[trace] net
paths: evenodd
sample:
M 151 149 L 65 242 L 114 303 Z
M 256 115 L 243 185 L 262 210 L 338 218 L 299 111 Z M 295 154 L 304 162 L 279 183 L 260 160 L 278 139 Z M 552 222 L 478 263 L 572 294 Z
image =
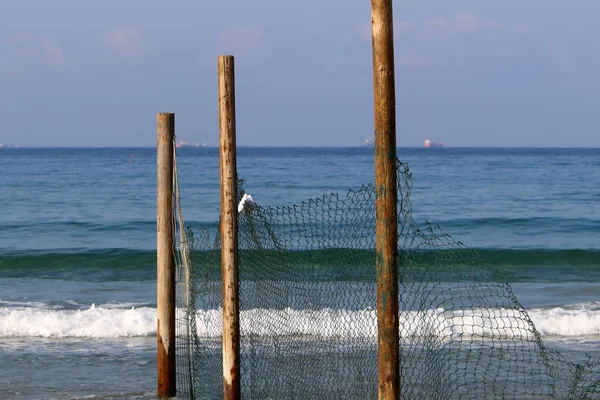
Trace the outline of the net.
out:
M 375 193 L 372 184 L 343 195 L 330 194 L 289 207 L 269 207 L 249 203 L 239 214 L 239 234 L 241 381 L 243 398 L 252 399 L 375 399 L 377 395 L 377 336 L 375 258 Z M 600 368 L 596 361 L 573 362 L 546 348 L 528 315 L 502 277 L 480 256 L 433 225 L 418 226 L 412 219 L 410 202 L 411 176 L 407 166 L 398 161 L 399 301 L 401 397 L 407 399 L 600 399 Z M 221 295 L 219 237 L 206 230 L 195 232 L 181 230 L 179 241 L 187 246 L 188 262 L 181 277 L 186 295 L 181 300 L 183 334 L 177 336 L 183 344 L 177 348 L 188 376 L 178 389 L 181 398 L 210 399 L 222 398 Z M 240 199 L 245 192 L 240 185 Z
M 178 251 L 174 252 L 176 269 L 175 274 L 175 295 L 176 312 L 175 316 L 176 382 L 178 397 L 184 399 L 194 399 L 192 359 L 192 348 L 191 333 L 195 327 L 194 320 L 195 306 L 191 306 L 192 297 L 190 277 L 190 251 L 188 247 L 188 238 L 192 237 L 191 232 L 186 232 L 181 204 L 177 168 L 177 160 L 174 156 L 173 165 L 173 190 L 174 222 L 175 246 Z M 176 153 L 174 145 L 174 155 Z

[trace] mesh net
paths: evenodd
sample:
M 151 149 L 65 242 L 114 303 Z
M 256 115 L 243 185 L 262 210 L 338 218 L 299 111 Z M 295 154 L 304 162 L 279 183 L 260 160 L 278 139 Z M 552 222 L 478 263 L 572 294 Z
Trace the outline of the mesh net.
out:
M 176 351 L 176 384 L 179 398 L 192 399 L 194 394 L 192 360 L 192 346 L 191 333 L 195 327 L 195 323 L 190 323 L 196 319 L 191 317 L 195 314 L 195 306 L 190 306 L 192 300 L 190 276 L 190 251 L 188 245 L 188 237 L 192 237 L 191 232 L 186 232 L 180 198 L 176 158 L 174 156 L 173 173 L 174 177 L 173 181 L 174 229 L 176 250 L 174 254 L 176 270 L 175 278 L 176 290 L 176 318 L 175 333 L 176 339 L 175 343 Z
M 248 399 L 349 398 L 375 399 L 377 395 L 377 335 L 375 261 L 375 193 L 371 184 L 342 196 L 331 194 L 294 206 L 277 208 L 249 205 L 239 214 L 239 235 L 241 379 L 243 397 Z M 399 299 L 401 394 L 402 399 L 600 399 L 600 368 L 597 362 L 590 360 L 579 363 L 567 361 L 558 353 L 546 348 L 528 315 L 502 277 L 480 256 L 432 225 L 420 227 L 412 220 L 410 203 L 411 177 L 406 165 L 398 161 Z M 179 383 L 179 396 L 200 399 L 222 398 L 221 301 L 221 283 L 219 237 L 202 231 L 182 233 L 180 238 L 189 248 L 189 268 L 181 275 L 187 285 L 182 322 L 185 327 L 178 350 L 189 373 L 184 383 Z

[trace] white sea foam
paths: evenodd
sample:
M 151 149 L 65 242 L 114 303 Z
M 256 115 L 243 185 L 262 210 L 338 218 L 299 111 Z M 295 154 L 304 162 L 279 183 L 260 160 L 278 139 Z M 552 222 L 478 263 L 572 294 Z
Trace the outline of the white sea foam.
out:
M 376 310 L 351 311 L 330 309 L 312 310 L 295 310 L 287 308 L 279 310 L 254 309 L 242 312 L 240 318 L 242 334 L 262 336 L 310 336 L 354 338 L 358 337 L 375 338 L 377 334 Z M 442 309 L 432 309 L 425 311 L 406 311 L 400 313 L 399 320 L 402 337 L 416 337 L 433 336 L 441 338 L 449 338 L 459 335 L 474 335 L 488 337 L 504 337 L 511 336 L 530 337 L 532 333 L 523 316 L 518 310 L 494 309 L 481 309 L 446 311 Z M 202 337 L 220 337 L 222 323 L 220 310 L 199 311 L 197 318 L 198 335 Z
M 52 337 L 80 337 L 103 338 L 129 337 L 154 335 L 156 331 L 156 309 L 151 308 L 113 309 L 92 306 L 87 310 L 62 310 L 50 311 L 41 309 L 23 308 L 0 308 L 0 336 L 16 337 L 23 336 Z
M 600 311 L 597 307 L 597 303 L 592 304 L 588 303 L 586 304 L 581 304 L 576 307 L 568 307 L 566 308 L 558 307 L 546 309 L 533 309 L 528 312 L 538 331 L 544 336 L 555 336 L 570 337 L 583 336 L 600 335 Z
M 27 307 L 0 307 L 0 337 L 75 337 L 108 338 L 150 336 L 156 334 L 156 308 L 131 308 L 97 307 L 93 305 L 86 310 L 52 310 Z M 330 309 L 312 310 L 297 310 L 287 308 L 278 310 L 266 309 L 242 310 L 240 318 L 242 334 L 264 336 L 307 336 L 353 338 L 375 338 L 377 333 L 375 310 L 368 309 L 355 311 Z M 489 309 L 477 309 L 455 310 L 431 309 L 426 311 L 407 311 L 400 314 L 401 336 L 406 337 L 432 336 L 447 339 L 474 335 L 478 336 L 500 338 L 532 338 L 533 333 L 523 313 L 518 310 L 501 308 Z M 600 335 L 600 311 L 597 306 L 583 304 L 577 307 L 571 306 L 528 310 L 529 316 L 542 336 L 576 337 L 581 336 Z M 216 338 L 221 335 L 222 325 L 221 310 L 201 310 L 197 312 L 196 323 L 199 337 Z

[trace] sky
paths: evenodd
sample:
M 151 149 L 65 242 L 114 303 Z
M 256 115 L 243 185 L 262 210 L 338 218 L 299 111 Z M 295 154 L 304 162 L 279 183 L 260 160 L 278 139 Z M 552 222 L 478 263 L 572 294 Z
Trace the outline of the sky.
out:
M 356 146 L 373 137 L 373 111 L 370 1 L 364 0 L 238 0 L 206 1 L 106 0 L 94 2 L 77 0 L 0 0 L 0 142 L 23 146 L 156 146 L 156 113 L 175 112 L 177 139 L 218 144 L 217 84 L 216 66 L 218 54 L 231 54 L 235 56 L 237 140 L 239 146 Z M 515 0 L 493 1 L 471 0 L 394 1 L 395 72 L 397 104 L 397 142 L 399 146 L 421 146 L 426 137 L 453 146 L 600 146 L 600 44 L 600 2 L 596 0 Z

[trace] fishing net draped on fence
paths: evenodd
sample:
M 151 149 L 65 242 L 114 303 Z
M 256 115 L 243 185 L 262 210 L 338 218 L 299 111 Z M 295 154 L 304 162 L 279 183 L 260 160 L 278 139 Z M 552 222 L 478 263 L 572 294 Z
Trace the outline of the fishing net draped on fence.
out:
M 248 203 L 239 214 L 240 325 L 242 398 L 247 399 L 377 399 L 377 335 L 375 261 L 375 193 L 372 184 L 343 195 L 326 195 L 295 206 L 274 208 Z M 593 362 L 576 364 L 565 360 L 557 353 L 546 349 L 528 315 L 513 294 L 509 285 L 479 256 L 433 226 L 420 227 L 412 220 L 410 203 L 411 177 L 406 165 L 398 162 L 399 291 L 401 364 L 401 398 L 409 399 L 600 399 L 600 368 Z M 222 399 L 222 349 L 221 280 L 219 239 L 206 230 L 184 231 L 182 217 L 177 219 L 179 248 L 178 299 L 178 396 L 182 398 Z

